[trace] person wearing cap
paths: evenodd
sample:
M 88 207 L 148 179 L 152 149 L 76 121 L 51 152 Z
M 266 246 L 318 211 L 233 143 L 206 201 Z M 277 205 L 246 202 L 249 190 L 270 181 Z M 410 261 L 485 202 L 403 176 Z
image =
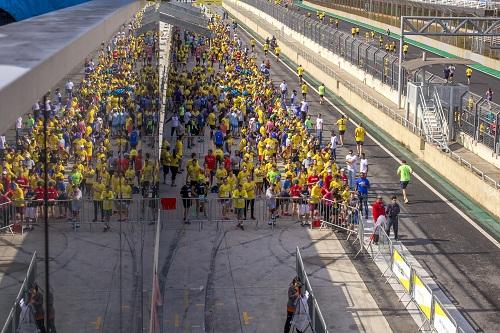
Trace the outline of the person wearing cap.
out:
M 397 203 L 397 199 L 396 195 L 393 195 L 391 199 L 391 203 L 388 204 L 385 211 L 387 218 L 386 234 L 389 236 L 390 234 L 391 226 L 392 226 L 394 233 L 394 238 L 395 240 L 399 240 L 398 233 L 398 222 L 399 218 L 400 208 L 399 204 Z

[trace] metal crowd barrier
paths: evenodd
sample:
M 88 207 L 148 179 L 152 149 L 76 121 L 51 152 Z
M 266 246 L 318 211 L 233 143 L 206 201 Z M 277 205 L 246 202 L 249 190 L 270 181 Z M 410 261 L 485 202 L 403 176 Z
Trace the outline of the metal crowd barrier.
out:
M 391 278 L 395 278 L 404 289 L 404 293 L 400 297 L 400 301 L 406 295 L 410 297 L 410 302 L 414 302 L 423 317 L 423 321 L 419 331 L 427 324 L 434 331 L 441 333 L 449 333 L 462 331 L 462 329 L 436 296 L 433 291 L 416 272 L 414 268 L 403 255 L 401 249 L 394 245 L 383 227 L 376 231 L 379 236 L 377 249 L 373 249 L 372 240 L 368 245 L 372 252 L 372 259 L 382 258 L 387 267 L 381 276 L 385 276 L 387 281 Z
M 76 200 L 49 200 L 48 206 L 49 214 L 49 223 L 54 224 L 67 222 L 73 228 L 77 230 L 84 225 L 88 225 L 91 232 L 94 225 L 99 225 L 103 226 L 109 219 L 109 223 L 121 222 L 138 223 L 155 223 L 157 219 L 157 212 L 159 205 L 159 198 L 134 198 L 130 199 L 122 198 L 107 200 L 95 200 L 88 198 Z M 41 224 L 44 217 L 44 204 L 43 200 L 25 200 L 21 202 L 11 202 L 0 206 L 0 213 L 2 216 L 2 223 L 0 228 L 0 232 L 7 233 L 22 233 L 26 230 Z M 108 205 L 104 204 L 108 201 Z
M 36 250 L 32 256 L 27 272 L 16 298 L 4 324 L 1 333 L 17 333 L 20 322 L 21 307 L 20 303 L 23 298 L 26 304 L 29 302 L 29 293 L 30 289 L 34 286 L 36 279 L 36 272 L 37 268 L 36 259 Z
M 309 314 L 309 318 L 312 332 L 317 333 L 328 333 L 328 329 L 319 306 L 315 296 L 314 295 L 311 284 L 310 284 L 304 264 L 298 247 L 296 247 L 296 267 L 297 277 L 299 277 L 304 289 L 308 291 L 309 295 L 308 301 Z

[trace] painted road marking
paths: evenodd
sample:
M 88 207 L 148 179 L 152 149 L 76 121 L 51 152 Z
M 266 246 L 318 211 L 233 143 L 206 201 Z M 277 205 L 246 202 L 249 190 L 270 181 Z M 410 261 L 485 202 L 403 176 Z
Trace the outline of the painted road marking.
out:
M 90 323 L 94 325 L 96 330 L 100 330 L 102 322 L 102 318 L 103 317 L 99 316 L 96 319 L 96 321 Z
M 244 311 L 243 310 L 243 314 L 242 317 L 245 325 L 250 325 L 250 321 L 254 318 L 249 316 L 248 312 Z
M 500 242 L 499 242 L 468 216 L 464 213 L 455 205 L 428 183 L 420 176 L 415 172 L 413 172 L 413 176 L 416 178 L 451 208 L 456 212 L 466 221 L 470 224 L 491 242 L 498 248 L 500 248 Z M 387 148 L 383 145 L 371 135 L 368 133 L 365 134 L 375 143 L 379 146 L 390 156 L 399 163 L 401 164 L 401 160 L 397 157 Z M 356 122 L 348 117 L 343 111 L 327 98 L 325 96 L 324 100 L 326 101 L 335 109 L 340 113 L 348 118 L 351 123 L 357 126 Z M 291 71 L 293 75 L 298 76 L 298 74 L 287 64 L 283 61 L 280 62 Z M 314 91 L 318 94 L 318 90 L 311 84 L 304 79 L 302 80 Z M 253 35 L 247 30 L 240 25 L 239 27 L 243 30 L 250 36 L 253 38 Z M 256 42 L 261 45 L 263 45 L 260 41 L 256 39 Z M 276 56 L 271 53 L 271 56 Z

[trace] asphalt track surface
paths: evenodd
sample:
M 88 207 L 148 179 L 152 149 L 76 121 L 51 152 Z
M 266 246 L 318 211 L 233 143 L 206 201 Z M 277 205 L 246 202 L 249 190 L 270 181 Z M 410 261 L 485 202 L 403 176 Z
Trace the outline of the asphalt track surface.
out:
M 479 232 L 463 217 L 432 191 L 414 177 L 408 188 L 410 204 L 401 204 L 399 233 L 403 243 L 453 302 L 478 332 L 500 332 L 500 279 L 496 278 L 500 275 L 500 249 Z M 369 178 L 372 185 L 369 202 L 373 202 L 377 194 L 382 194 L 387 202 L 390 195 L 397 194 L 400 198 L 399 179 L 396 173 L 399 163 L 368 137 L 365 142 L 365 150 L 369 164 Z M 293 89 L 300 91 L 297 76 L 282 63 L 277 63 L 273 57 L 271 61 L 271 77 L 277 86 L 283 80 L 287 81 L 289 92 Z M 333 123 L 340 117 L 340 113 L 328 104 L 319 105 L 319 96 L 310 89 L 308 100 L 313 121 L 318 113 L 322 114 L 325 123 Z M 354 141 L 354 125 L 348 124 L 345 140 L 346 146 L 339 148 L 337 153 L 340 167 L 344 165 L 343 160 L 349 149 L 356 149 Z M 440 183 L 431 178 L 416 164 L 411 164 L 412 168 L 439 192 L 445 193 Z M 258 44 L 258 65 L 264 59 L 263 52 Z M 240 31 L 244 44 L 249 45 L 249 37 Z M 391 147 L 387 147 L 397 157 L 402 158 L 401 153 Z M 340 106 L 343 112 L 350 114 L 347 108 Z M 454 202 L 454 198 L 446 198 L 450 202 Z
M 489 75 L 474 69 L 471 80 L 470 91 L 484 98 L 488 88 L 491 88 L 494 94 L 493 97 L 493 101 L 500 101 L 500 89 L 499 80 Z M 466 66 L 462 65 L 456 65 L 456 70 L 454 76 L 454 82 L 459 83 L 467 84 L 465 73 Z M 411 45 L 410 44 L 406 60 L 421 58 L 423 50 Z M 444 65 L 436 65 L 426 67 L 427 71 L 436 75 L 444 79 L 443 69 L 444 71 Z M 320 21 L 316 16 L 316 11 L 307 10 L 307 9 L 294 5 L 290 7 L 296 12 L 300 7 L 299 11 L 305 15 L 307 12 L 311 12 L 311 18 L 317 21 Z M 345 21 L 339 20 L 339 30 L 346 32 L 350 34 L 353 24 Z M 365 41 L 365 32 L 370 31 L 360 26 L 359 38 Z M 379 34 L 375 34 L 375 40 L 371 41 L 371 45 L 378 47 L 380 42 L 378 40 Z M 434 54 L 431 55 L 427 50 L 427 57 L 437 57 L 442 58 L 441 56 Z M 390 30 L 395 33 L 399 33 L 399 28 L 395 27 Z M 387 35 L 384 35 L 384 46 L 387 41 Z M 399 39 L 396 40 L 397 49 L 399 48 Z M 328 16 L 325 16 L 324 21 L 328 23 Z M 398 50 L 395 53 L 396 58 L 399 55 Z M 450 64 L 454 62 L 450 59 Z

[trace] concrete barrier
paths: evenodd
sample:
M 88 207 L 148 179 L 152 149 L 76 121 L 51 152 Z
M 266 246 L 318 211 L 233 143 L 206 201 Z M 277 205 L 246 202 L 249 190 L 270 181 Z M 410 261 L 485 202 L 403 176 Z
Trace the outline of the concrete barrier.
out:
M 367 118 L 375 125 L 409 150 L 459 189 L 494 215 L 500 218 L 500 191 L 493 188 L 478 180 L 469 170 L 461 166 L 455 161 L 436 147 L 429 144 L 422 144 L 421 137 L 413 133 L 365 100 L 339 81 L 333 78 L 292 50 L 286 42 L 277 38 L 284 55 L 307 68 L 309 73 L 313 73 L 314 78 L 324 83 L 328 90 L 341 97 L 361 114 Z M 237 5 L 244 5 L 234 0 L 224 0 L 223 5 L 228 12 L 262 38 L 268 37 L 274 33 L 259 25 L 250 18 L 237 11 Z M 259 10 L 248 5 L 250 12 L 259 12 Z M 390 132 L 384 131 L 388 128 L 392 129 Z

